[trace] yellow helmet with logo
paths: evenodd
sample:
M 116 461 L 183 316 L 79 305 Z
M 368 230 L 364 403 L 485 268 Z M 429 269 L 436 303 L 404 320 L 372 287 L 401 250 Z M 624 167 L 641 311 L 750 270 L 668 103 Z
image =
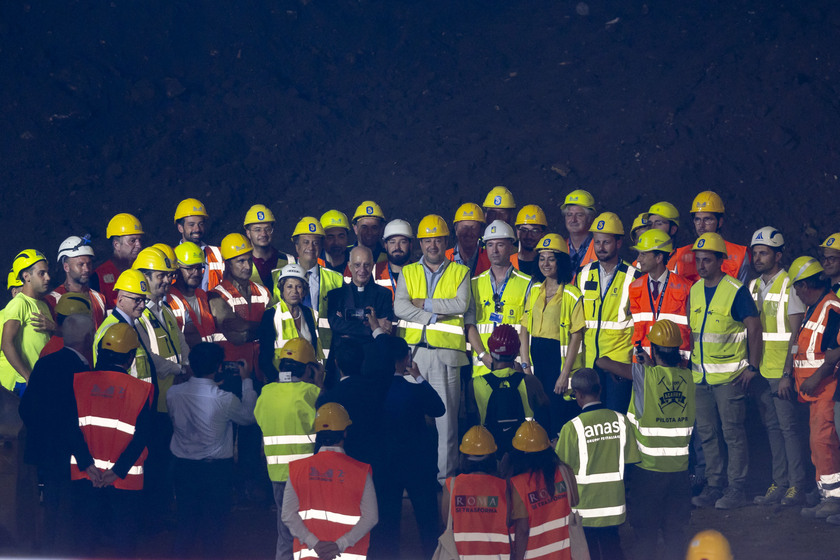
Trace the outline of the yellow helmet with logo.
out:
M 346 410 L 341 404 L 335 402 L 331 402 L 323 405 L 317 410 L 314 422 L 314 427 L 316 432 L 325 431 L 342 431 L 352 424 L 352 422 Z
M 694 198 L 691 208 L 690 213 L 705 212 L 722 214 L 726 211 L 721 197 L 716 193 L 712 191 L 703 191 Z
M 518 213 L 515 222 L 515 226 L 526 225 L 537 225 L 547 227 L 547 222 L 545 214 L 541 207 L 535 204 L 524 205 Z
M 536 249 L 537 252 L 542 251 L 552 251 L 566 253 L 568 256 L 569 252 L 567 241 L 559 235 L 554 233 L 550 233 L 542 237 L 538 243 Z
M 152 247 L 156 248 L 163 252 L 164 254 L 170 261 L 174 268 L 176 262 L 176 256 L 172 247 L 166 244 L 162 243 L 155 243 Z
M 669 220 L 675 225 L 679 225 L 679 212 L 675 206 L 669 202 L 665 201 L 661 201 L 654 204 L 650 207 L 647 214 L 650 215 L 656 215 L 661 216 Z
M 651 229 L 640 234 L 636 245 L 632 248 L 637 251 L 641 252 L 656 251 L 660 251 L 669 253 L 673 251 L 673 245 L 672 238 L 666 233 L 658 229 Z
M 820 248 L 828 248 L 836 250 L 840 250 L 840 233 L 835 233 L 826 238 L 822 244 L 819 245 Z
M 19 287 L 23 286 L 23 282 L 19 278 L 17 274 L 13 271 L 9 271 L 7 279 L 7 290 L 11 290 L 12 288 Z
M 661 319 L 654 323 L 646 337 L 651 343 L 660 346 L 674 348 L 679 347 L 682 343 L 682 336 L 678 326 L 673 322 L 667 319 Z
M 114 285 L 114 290 L 124 291 L 138 295 L 142 295 L 147 297 L 151 295 L 149 288 L 144 275 L 138 270 L 130 269 L 121 273 Z
M 357 207 L 352 219 L 354 225 L 358 219 L 366 217 L 374 217 L 379 218 L 384 221 L 385 217 L 381 208 L 375 201 L 364 201 Z
M 109 222 L 106 229 L 106 238 L 111 238 L 116 236 L 141 235 L 144 233 L 141 223 L 136 217 L 131 214 L 125 213 L 119 213 L 112 218 Z
M 617 235 L 624 235 L 624 230 L 623 225 L 619 217 L 614 212 L 603 212 L 595 219 L 590 227 L 589 231 L 593 233 L 597 233 Z
M 343 228 L 349 231 L 351 228 L 347 216 L 341 211 L 333 209 L 326 212 L 320 217 L 320 223 L 323 229 L 324 230 L 332 228 Z
M 484 212 L 477 204 L 470 202 L 463 204 L 456 209 L 454 220 L 453 218 L 453 223 L 457 223 L 463 221 L 476 221 L 483 224 L 486 223 Z
M 146 270 L 166 272 L 171 272 L 175 270 L 173 262 L 158 248 L 153 246 L 142 249 L 132 265 L 132 269 L 137 270 Z
M 812 257 L 802 256 L 794 260 L 791 265 L 788 274 L 792 284 L 804 279 L 823 273 L 825 271 L 818 260 Z
M 313 217 L 308 216 L 301 219 L 296 225 L 292 234 L 292 241 L 296 236 L 305 234 L 312 235 L 316 235 L 325 237 L 325 232 L 319 220 Z
M 419 223 L 417 237 L 419 239 L 439 237 L 448 237 L 450 233 L 448 226 L 444 219 L 440 215 L 432 214 L 424 217 Z
M 253 251 L 252 245 L 245 235 L 238 233 L 231 233 L 224 237 L 220 245 L 220 251 L 224 260 L 228 260 Z
M 133 326 L 127 323 L 119 322 L 107 328 L 99 343 L 99 348 L 103 350 L 109 350 L 117 353 L 126 354 L 135 349 L 140 347 L 139 339 L 136 331 Z
M 41 261 L 47 262 L 46 257 L 39 251 L 32 249 L 26 249 L 17 254 L 13 261 L 12 269 L 16 277 L 20 278 L 20 273 L 37 263 Z
M 83 293 L 69 292 L 62 295 L 56 304 L 54 309 L 56 314 L 67 317 L 67 316 L 80 314 L 87 315 L 91 315 L 91 304 L 87 295 Z
M 719 253 L 726 257 L 728 253 L 724 240 L 721 235 L 715 232 L 708 232 L 701 235 L 695 242 L 692 247 L 692 251 L 710 251 Z
M 188 198 L 181 201 L 176 208 L 174 219 L 176 223 L 181 219 L 192 216 L 201 216 L 206 218 L 210 218 L 202 202 L 194 198 Z
M 727 539 L 719 532 L 715 530 L 705 530 L 696 534 L 691 540 L 685 560 L 733 560 L 731 548 Z
M 516 432 L 512 442 L 514 448 L 527 453 L 538 452 L 550 448 L 550 441 L 544 428 L 534 420 L 526 420 L 521 425 Z
M 191 266 L 199 264 L 206 264 L 206 258 L 202 249 L 196 244 L 192 242 L 183 242 L 175 247 L 174 251 L 176 258 L 176 264 L 180 266 Z
M 497 447 L 494 437 L 488 429 L 481 425 L 477 425 L 470 428 L 465 434 L 462 439 L 459 449 L 463 454 L 478 456 L 491 454 L 497 452 Z
M 253 224 L 262 223 L 275 223 L 275 217 L 271 210 L 266 206 L 261 204 L 257 204 L 250 207 L 250 208 L 246 213 L 243 225 L 246 227 Z
M 631 236 L 640 228 L 645 227 L 649 227 L 648 217 L 648 213 L 644 212 L 646 213 L 641 213 L 637 215 L 632 224 L 631 229 Z
M 510 190 L 503 186 L 496 186 L 489 191 L 485 198 L 483 205 L 484 208 L 493 208 L 510 209 L 515 208 L 516 204 L 513 195 Z
M 286 342 L 281 351 L 280 359 L 290 359 L 303 364 L 307 364 L 317 362 L 315 351 L 311 343 L 304 338 L 296 337 Z
M 595 201 L 593 196 L 587 191 L 582 189 L 578 189 L 571 192 L 565 197 L 564 202 L 561 206 L 561 210 L 564 210 L 567 206 L 574 205 L 580 206 L 588 209 L 594 211 L 595 207 Z

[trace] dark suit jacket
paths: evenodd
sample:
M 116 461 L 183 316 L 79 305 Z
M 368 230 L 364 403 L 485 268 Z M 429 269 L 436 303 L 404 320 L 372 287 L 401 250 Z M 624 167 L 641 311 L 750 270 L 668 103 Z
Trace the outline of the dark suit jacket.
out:
M 379 318 L 385 318 L 395 320 L 391 293 L 388 289 L 378 285 L 371 279 L 363 291 L 359 291 L 357 287 L 352 282 L 330 291 L 327 296 L 327 306 L 328 318 L 334 337 L 348 337 L 363 343 L 372 342 L 372 329 L 363 322 L 357 319 L 347 319 L 345 312 L 347 308 L 365 308 L 369 306 L 373 308 Z

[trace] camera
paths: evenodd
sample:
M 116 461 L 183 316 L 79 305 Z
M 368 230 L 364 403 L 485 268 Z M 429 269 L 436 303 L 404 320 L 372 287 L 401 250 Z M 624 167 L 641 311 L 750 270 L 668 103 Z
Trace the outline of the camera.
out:
M 370 311 L 365 308 L 346 308 L 345 311 L 345 318 L 349 320 L 350 319 L 364 321 L 367 316 L 370 315 Z
M 241 399 L 242 385 L 240 375 L 240 362 L 234 361 L 224 361 L 220 372 L 216 374 L 215 379 L 219 384 L 219 389 L 230 392 L 236 395 Z

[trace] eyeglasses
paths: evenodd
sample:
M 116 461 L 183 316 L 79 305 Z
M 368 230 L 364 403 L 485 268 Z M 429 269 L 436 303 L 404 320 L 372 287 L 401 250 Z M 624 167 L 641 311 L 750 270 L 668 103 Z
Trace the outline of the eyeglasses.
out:
M 141 305 L 145 306 L 147 301 L 147 298 L 142 296 L 134 297 L 126 295 L 122 295 L 122 297 L 132 301 L 135 306 Z
M 272 234 L 274 230 L 274 226 L 250 226 L 249 231 L 255 234 Z
M 840 262 L 840 256 L 834 256 L 836 255 L 828 256 L 824 255 L 821 260 L 826 263 L 835 264 L 835 263 Z

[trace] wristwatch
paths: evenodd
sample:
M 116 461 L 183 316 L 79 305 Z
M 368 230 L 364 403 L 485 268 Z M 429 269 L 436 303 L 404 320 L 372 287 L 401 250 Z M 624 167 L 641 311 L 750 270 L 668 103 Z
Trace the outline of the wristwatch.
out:
M 523 362 L 521 365 L 524 371 L 525 369 L 529 370 L 531 369 L 531 365 L 529 363 Z
M 486 351 L 483 351 L 477 355 L 478 360 L 480 361 L 484 360 L 483 359 L 486 355 L 487 354 Z
M 752 372 L 758 373 L 760 369 L 752 365 L 748 365 L 746 369 Z
M 788 371 L 784 371 L 781 377 L 783 378 L 792 379 L 793 377 L 793 376 L 792 372 Z

